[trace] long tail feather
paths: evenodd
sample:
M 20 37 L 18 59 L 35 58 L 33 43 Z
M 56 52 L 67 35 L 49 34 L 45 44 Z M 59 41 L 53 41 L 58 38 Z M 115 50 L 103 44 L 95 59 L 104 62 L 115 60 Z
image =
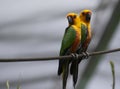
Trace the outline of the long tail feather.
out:
M 62 71 L 63 72 L 62 68 L 62 64 L 60 63 L 60 59 L 59 61 L 58 71 L 58 75 L 61 75 Z
M 63 73 L 63 89 L 66 89 L 67 80 L 68 76 L 69 68 L 69 64 L 67 62 L 64 66 Z
M 74 89 L 77 81 L 78 75 L 78 61 L 76 60 L 74 61 L 73 61 L 71 65 L 70 72 L 73 76 L 73 83 Z
M 78 63 L 76 61 L 75 68 L 73 71 L 73 85 L 75 89 L 76 82 L 77 84 L 78 74 Z
M 70 70 L 70 74 L 73 75 L 73 85 L 75 89 L 76 82 L 77 84 L 78 76 L 78 71 L 79 63 L 81 62 L 82 58 L 79 60 L 74 60 L 71 65 Z

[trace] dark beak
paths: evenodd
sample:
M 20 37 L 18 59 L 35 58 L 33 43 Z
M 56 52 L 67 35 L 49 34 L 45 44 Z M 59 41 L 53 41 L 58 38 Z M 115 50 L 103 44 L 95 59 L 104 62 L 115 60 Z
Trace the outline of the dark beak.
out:
M 73 18 L 71 16 L 67 16 L 68 22 L 71 26 L 72 25 L 74 24 Z
M 86 16 L 86 21 L 88 21 L 89 22 L 91 18 L 91 13 L 87 13 Z

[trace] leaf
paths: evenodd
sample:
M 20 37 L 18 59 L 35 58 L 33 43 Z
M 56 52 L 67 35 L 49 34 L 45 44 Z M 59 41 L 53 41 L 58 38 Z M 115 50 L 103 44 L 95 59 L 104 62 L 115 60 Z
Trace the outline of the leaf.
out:
M 111 60 L 110 63 L 112 74 L 113 82 L 112 89 L 115 89 L 115 71 L 114 64 Z
M 9 81 L 8 79 L 6 82 L 6 88 L 9 89 L 10 88 Z

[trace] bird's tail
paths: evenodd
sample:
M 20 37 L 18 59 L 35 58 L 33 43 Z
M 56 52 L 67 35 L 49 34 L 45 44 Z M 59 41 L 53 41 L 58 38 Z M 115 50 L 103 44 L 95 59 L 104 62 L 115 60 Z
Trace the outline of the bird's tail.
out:
M 60 59 L 59 61 L 58 71 L 58 75 L 62 75 L 60 74 L 63 72 L 62 68 L 63 70 L 62 65 L 61 63 L 60 65 Z
M 68 76 L 69 68 L 69 63 L 65 63 L 67 64 L 64 64 L 63 71 L 63 76 L 62 74 L 63 80 L 63 89 L 66 89 L 67 80 Z
M 77 60 L 76 60 L 72 62 L 70 70 L 70 74 L 73 75 L 73 83 L 74 89 L 77 81 L 78 75 L 78 64 Z
M 79 64 L 81 59 L 79 60 L 74 60 L 71 65 L 70 70 L 70 74 L 73 75 L 73 85 L 75 89 L 76 82 L 77 84 L 78 74 L 78 70 Z

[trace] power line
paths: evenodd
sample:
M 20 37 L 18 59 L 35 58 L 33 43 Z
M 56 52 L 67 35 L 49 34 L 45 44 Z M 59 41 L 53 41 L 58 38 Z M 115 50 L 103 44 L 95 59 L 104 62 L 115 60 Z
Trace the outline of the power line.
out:
M 68 59 L 67 60 L 72 58 L 74 56 L 70 55 L 65 55 L 67 56 L 59 56 L 53 57 L 39 58 L 27 58 L 29 57 L 25 58 L 0 58 L 0 62 L 21 62 L 34 61 L 46 61 L 55 60 L 62 59 L 60 60 L 64 59 Z M 94 56 L 104 54 L 106 54 L 120 51 L 120 48 L 118 48 L 116 49 L 108 50 L 104 51 L 100 51 L 89 53 L 87 54 L 89 55 L 79 54 L 78 55 L 78 59 L 83 56 L 84 57 L 89 56 L 87 57 Z

